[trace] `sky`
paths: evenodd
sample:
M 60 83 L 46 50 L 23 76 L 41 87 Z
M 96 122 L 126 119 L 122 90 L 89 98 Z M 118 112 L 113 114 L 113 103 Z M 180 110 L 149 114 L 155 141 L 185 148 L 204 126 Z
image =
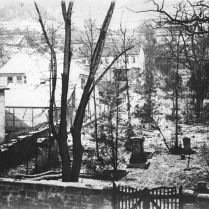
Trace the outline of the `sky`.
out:
M 139 25 L 145 20 L 154 18 L 158 17 L 156 13 L 149 14 L 147 13 L 135 13 L 127 9 L 128 8 L 135 11 L 150 9 L 155 8 L 152 3 L 148 2 L 148 0 L 116 0 L 116 4 L 110 26 L 110 28 L 116 29 L 120 27 L 120 23 L 122 22 L 123 27 L 131 28 L 135 28 Z M 80 28 L 84 26 L 84 20 L 91 18 L 91 19 L 96 20 L 96 25 L 101 26 L 111 2 L 111 0 L 74 0 L 73 10 L 73 14 L 72 18 L 73 24 Z M 37 3 L 51 13 L 56 15 L 61 12 L 61 0 L 36 0 Z M 0 8 L 4 7 L 4 6 L 14 2 L 29 2 L 33 4 L 34 0 L 0 0 Z M 181 0 L 165 0 L 165 9 L 171 9 L 176 2 Z M 163 0 L 155 0 L 160 4 Z M 67 6 L 70 0 L 65 0 Z

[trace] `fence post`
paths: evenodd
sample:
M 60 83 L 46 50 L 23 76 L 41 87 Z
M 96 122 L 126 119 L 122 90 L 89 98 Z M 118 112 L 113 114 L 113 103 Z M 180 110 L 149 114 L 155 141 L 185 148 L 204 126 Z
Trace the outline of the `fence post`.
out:
M 117 187 L 114 181 L 113 182 L 113 186 L 112 199 L 112 203 L 113 209 L 117 209 L 118 207 L 118 202 L 117 191 Z
M 179 189 L 179 195 L 178 193 L 179 199 L 179 209 L 183 209 L 184 201 L 183 203 L 184 200 L 183 199 L 182 189 L 183 190 L 182 184 Z
M 15 124 L 15 108 L 13 106 L 13 134 L 14 136 Z
M 143 209 L 150 209 L 150 192 L 148 188 L 144 188 L 144 198 Z

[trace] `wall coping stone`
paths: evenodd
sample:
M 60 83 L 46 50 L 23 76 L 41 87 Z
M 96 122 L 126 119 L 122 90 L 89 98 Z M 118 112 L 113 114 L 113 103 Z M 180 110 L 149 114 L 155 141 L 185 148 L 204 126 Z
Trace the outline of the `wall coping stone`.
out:
M 186 189 L 184 190 L 183 191 L 183 195 L 195 195 L 195 197 L 198 193 L 193 190 Z
M 45 180 L 38 181 L 22 179 L 20 180 L 9 178 L 0 178 L 0 185 L 4 183 L 8 183 L 21 184 L 27 184 L 48 186 L 52 186 L 65 187 L 63 188 L 70 187 L 85 189 L 100 190 L 108 190 L 112 189 L 112 182 L 101 182 L 101 184 L 97 183 L 99 184 L 80 183 L 78 182 L 63 182 L 55 180 L 49 180 L 51 181 Z

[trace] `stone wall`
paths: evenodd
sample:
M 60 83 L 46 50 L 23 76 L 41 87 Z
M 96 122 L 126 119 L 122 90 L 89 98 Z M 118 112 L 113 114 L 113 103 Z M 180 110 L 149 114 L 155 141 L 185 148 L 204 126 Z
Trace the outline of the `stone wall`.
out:
M 99 209 L 112 209 L 112 187 L 104 187 L 104 185 L 93 188 L 89 185 L 78 183 L 66 183 L 54 181 L 34 181 L 24 180 L 4 179 L 0 179 L 0 208 L 9 208 L 24 209 L 28 208 L 37 209 L 57 209 L 82 209 L 86 208 Z
M 196 191 L 190 190 L 186 190 L 184 191 L 183 192 L 183 201 L 185 205 L 192 205 L 191 209 L 192 208 L 199 209 L 208 209 L 209 207 L 209 194 L 207 193 L 208 194 L 202 193 L 200 193 Z

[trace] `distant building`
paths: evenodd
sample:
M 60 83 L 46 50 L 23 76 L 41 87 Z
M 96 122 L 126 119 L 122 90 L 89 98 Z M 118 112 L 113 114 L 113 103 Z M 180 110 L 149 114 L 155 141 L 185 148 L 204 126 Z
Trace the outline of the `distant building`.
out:
M 144 68 L 144 52 L 142 46 L 136 46 L 130 50 L 127 51 L 126 56 L 126 66 L 125 63 L 125 59 L 124 55 L 120 57 L 112 67 L 104 76 L 102 80 L 105 81 L 112 81 L 116 78 L 114 78 L 114 73 L 117 69 L 123 73 L 125 69 L 126 70 L 128 71 L 128 79 L 131 80 L 136 79 L 143 72 Z M 104 47 L 100 63 L 100 65 L 96 74 L 96 78 L 98 78 L 102 73 L 111 63 L 115 57 L 115 56 L 119 54 L 117 51 L 115 51 L 113 43 L 112 42 L 109 46 L 108 44 Z M 74 57 L 74 61 L 75 59 L 79 64 L 83 65 L 84 68 L 87 72 L 89 69 L 89 59 L 86 54 L 89 52 L 83 53 L 78 53 L 76 57 Z M 122 52 L 120 45 L 118 45 L 118 49 Z M 124 68 L 127 67 L 127 69 Z
M 158 26 L 157 24 L 155 31 L 155 34 L 157 42 L 160 43 L 165 43 L 166 40 L 171 40 L 171 38 L 178 37 L 180 33 L 180 29 L 178 28 L 181 26 L 176 25 L 178 26 L 162 25 Z
M 39 85 L 44 79 L 46 80 L 50 77 L 46 75 L 49 74 L 49 68 L 48 70 L 49 65 L 49 61 L 45 58 L 40 56 L 29 56 L 28 54 L 18 53 L 13 56 L 0 70 L 0 84 L 5 86 L 11 84 L 34 84 Z
M 49 60 L 47 57 L 41 56 L 18 53 L 11 58 L 0 70 L 0 84 L 7 86 L 11 89 L 6 92 L 6 101 L 5 99 L 7 126 L 8 130 L 13 131 L 20 128 L 28 128 L 37 126 L 37 125 L 48 121 L 48 117 L 50 93 L 49 77 L 50 79 Z M 69 128 L 73 121 L 75 114 L 75 110 L 77 109 L 87 78 L 87 73 L 79 65 L 72 61 L 71 64 L 70 76 L 68 94 L 68 106 L 69 108 L 67 114 Z M 55 119 L 59 120 L 61 101 L 61 74 L 63 70 L 63 53 L 57 55 L 58 64 L 57 81 L 57 85 L 55 97 L 56 101 L 57 113 L 55 110 Z M 88 105 L 86 116 L 90 118 L 93 113 L 93 106 L 89 104 Z M 88 103 L 93 103 L 93 100 Z

